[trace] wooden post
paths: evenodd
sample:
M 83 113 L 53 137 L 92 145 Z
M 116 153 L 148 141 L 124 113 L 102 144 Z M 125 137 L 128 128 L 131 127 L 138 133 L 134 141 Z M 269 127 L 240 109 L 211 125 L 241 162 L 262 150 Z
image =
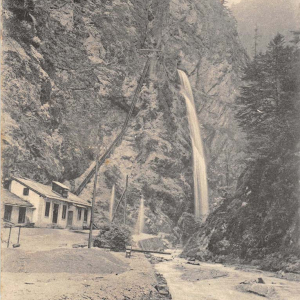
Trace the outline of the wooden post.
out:
M 10 227 L 9 231 L 9 235 L 7 245 L 7 249 L 9 246 L 10 240 L 12 227 Z
M 97 184 L 98 168 L 99 162 L 99 158 L 97 155 L 96 163 L 96 167 L 94 180 L 93 195 L 92 202 L 91 213 L 90 226 L 89 237 L 88 244 L 88 248 L 91 248 L 92 246 L 92 234 L 93 230 L 94 216 L 94 209 L 96 193 Z
M 20 237 L 21 227 L 20 225 L 18 233 L 18 237 L 17 244 L 19 244 Z
M 127 199 L 126 195 L 128 184 L 128 174 L 126 177 L 125 195 L 124 196 L 124 224 L 126 224 L 126 220 L 127 206 Z
M 126 193 L 124 196 L 124 225 L 126 225 L 126 211 L 127 207 L 126 209 L 127 204 Z

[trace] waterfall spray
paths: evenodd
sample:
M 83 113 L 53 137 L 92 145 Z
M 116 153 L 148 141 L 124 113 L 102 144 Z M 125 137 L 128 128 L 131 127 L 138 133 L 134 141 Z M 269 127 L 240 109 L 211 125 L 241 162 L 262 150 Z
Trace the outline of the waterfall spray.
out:
M 141 200 L 139 211 L 138 218 L 136 226 L 136 230 L 135 231 L 137 235 L 143 233 L 144 225 L 144 200 L 142 197 Z
M 109 219 L 110 222 L 112 222 L 113 217 L 113 213 L 115 198 L 115 185 L 113 185 L 112 190 L 110 201 Z
M 181 83 L 181 93 L 185 99 L 187 110 L 188 119 L 193 152 L 193 165 L 194 187 L 195 218 L 202 218 L 203 222 L 205 220 L 209 212 L 208 194 L 207 179 L 206 166 L 201 136 L 200 129 L 195 107 L 193 95 L 189 80 L 185 72 L 178 70 L 179 75 Z

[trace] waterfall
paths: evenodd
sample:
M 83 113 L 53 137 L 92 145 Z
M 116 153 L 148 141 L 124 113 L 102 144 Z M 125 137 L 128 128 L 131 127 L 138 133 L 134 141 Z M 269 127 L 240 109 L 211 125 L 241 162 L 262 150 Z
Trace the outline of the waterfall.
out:
M 115 185 L 113 185 L 111 195 L 110 202 L 109 217 L 109 221 L 112 222 L 113 217 L 113 213 L 115 198 Z
M 143 233 L 144 225 L 144 200 L 142 197 L 141 200 L 139 211 L 136 227 L 135 233 L 138 235 L 139 234 Z
M 181 83 L 181 93 L 185 99 L 187 110 L 190 133 L 192 143 L 193 157 L 193 165 L 194 187 L 194 200 L 195 218 L 200 218 L 204 221 L 209 213 L 208 192 L 206 166 L 201 136 L 199 124 L 195 107 L 193 95 L 189 80 L 185 72 L 178 70 L 179 75 Z

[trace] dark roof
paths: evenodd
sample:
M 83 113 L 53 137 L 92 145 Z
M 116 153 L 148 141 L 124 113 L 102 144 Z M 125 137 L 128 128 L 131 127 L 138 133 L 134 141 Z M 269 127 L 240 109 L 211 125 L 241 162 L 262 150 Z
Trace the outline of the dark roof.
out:
M 51 186 L 42 184 L 29 179 L 23 178 L 12 177 L 12 179 L 18 182 L 32 190 L 42 196 L 45 197 L 52 199 L 59 200 L 79 205 L 90 206 L 91 206 L 90 202 L 81 198 L 70 192 L 68 194 L 68 198 L 65 198 L 53 191 Z
M 27 201 L 22 199 L 16 195 L 7 190 L 3 188 L 1 188 L 1 199 L 2 203 L 6 204 L 7 205 L 29 207 L 33 207 L 33 205 Z

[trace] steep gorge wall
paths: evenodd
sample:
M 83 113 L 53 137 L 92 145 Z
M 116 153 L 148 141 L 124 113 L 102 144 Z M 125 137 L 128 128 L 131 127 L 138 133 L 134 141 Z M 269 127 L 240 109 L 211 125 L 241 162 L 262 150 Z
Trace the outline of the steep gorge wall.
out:
M 275 271 L 281 270 L 300 274 L 300 244 L 299 173 L 299 146 L 296 155 L 290 152 L 271 162 L 267 159 L 262 159 L 252 163 L 245 171 L 240 178 L 236 195 L 232 198 L 225 201 L 212 213 L 205 224 L 193 235 L 189 237 L 182 256 L 196 258 L 202 260 L 210 260 L 218 262 L 244 262 L 259 266 L 264 269 Z
M 154 55 L 148 76 L 143 86 L 133 118 L 123 140 L 100 170 L 97 198 L 97 220 L 107 219 L 111 187 L 116 184 L 117 197 L 121 194 L 125 181 L 125 176 L 129 174 L 129 188 L 127 196 L 129 205 L 128 218 L 132 227 L 136 219 L 140 196 L 145 198 L 146 212 L 146 231 L 151 232 L 170 232 L 184 211 L 193 212 L 193 188 L 191 150 L 185 104 L 178 92 L 177 67 L 185 70 L 189 76 L 194 93 L 196 106 L 203 133 L 207 159 L 211 206 L 218 205 L 224 196 L 234 191 L 237 179 L 243 167 L 239 162 L 243 155 L 243 137 L 233 120 L 235 96 L 239 85 L 239 74 L 246 58 L 238 40 L 234 21 L 218 0 L 128 1 L 35 1 L 33 8 L 19 14 L 12 5 L 23 1 L 7 1 L 4 6 L 4 21 L 6 34 L 4 38 L 3 109 L 3 165 L 4 175 L 18 174 L 45 182 L 52 179 L 71 180 L 80 176 L 91 163 L 100 143 L 102 152 L 109 145 L 120 130 L 125 118 L 140 75 L 149 53 L 146 49 L 157 48 L 161 50 Z M 92 190 L 91 182 L 81 195 L 90 199 Z M 74 184 L 80 183 L 81 177 Z

